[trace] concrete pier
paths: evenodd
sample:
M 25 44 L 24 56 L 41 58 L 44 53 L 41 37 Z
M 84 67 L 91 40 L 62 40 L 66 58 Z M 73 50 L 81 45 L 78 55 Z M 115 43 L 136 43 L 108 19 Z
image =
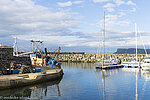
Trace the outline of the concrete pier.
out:
M 1 75 L 0 78 L 0 89 L 5 89 L 10 88 L 23 86 L 37 83 L 46 81 L 55 80 L 61 78 L 62 78 L 63 74 L 63 70 L 61 69 L 49 69 L 51 70 L 47 70 L 37 73 L 33 73 L 21 74 L 5 75 Z

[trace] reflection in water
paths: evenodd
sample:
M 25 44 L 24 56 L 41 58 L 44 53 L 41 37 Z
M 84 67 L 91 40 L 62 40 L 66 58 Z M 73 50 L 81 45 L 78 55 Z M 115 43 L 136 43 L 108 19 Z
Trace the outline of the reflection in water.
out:
M 56 96 L 61 96 L 60 90 L 59 88 L 59 84 L 62 78 L 54 81 L 46 82 L 45 82 L 38 84 L 37 84 L 30 86 L 23 87 L 10 89 L 4 90 L 0 90 L 0 94 L 1 98 L 5 98 L 9 97 L 7 98 L 11 97 L 13 98 L 14 96 L 14 98 L 18 97 L 18 98 L 22 97 L 22 99 L 37 99 L 37 100 L 45 98 L 47 95 L 51 95 L 49 93 L 57 95 L 56 94 L 58 95 Z
M 95 69 L 95 65 L 90 63 L 62 63 L 62 67 L 64 72 L 63 80 L 59 80 L 51 82 L 46 82 L 41 84 L 24 87 L 14 89 L 4 90 L 0 91 L 0 96 L 6 97 L 10 96 L 27 97 L 31 99 L 38 99 L 47 100 L 51 99 L 56 100 L 56 99 L 63 100 L 149 100 L 150 90 L 149 88 L 150 84 L 150 72 L 148 71 L 144 71 L 139 69 L 133 68 L 132 69 L 128 68 L 125 69 L 123 68 L 108 70 Z
M 62 63 L 63 68 L 68 67 L 66 68 L 70 67 L 73 68 L 77 68 L 82 69 L 80 68 L 85 69 L 93 69 L 94 68 L 94 64 L 92 63 L 79 63 L 71 62 L 69 63 L 66 62 Z
M 142 70 L 141 73 L 144 77 L 146 81 L 150 81 L 150 71 L 146 71 Z
M 139 79 L 140 79 L 142 75 L 145 79 L 145 81 L 150 81 L 150 71 L 148 70 L 144 70 L 136 68 L 123 68 L 122 70 L 126 72 L 135 73 L 136 73 L 136 76 L 138 73 Z
M 96 72 L 96 77 L 98 88 L 100 99 L 101 100 L 101 99 L 106 100 L 105 93 L 105 78 L 109 77 L 111 75 L 117 75 L 119 70 L 118 69 L 108 70 L 100 69 L 96 69 L 95 74 Z M 102 84 L 103 87 L 101 87 L 101 82 Z M 100 76 L 101 76 L 101 77 L 100 78 Z M 101 96 L 101 94 L 102 94 L 102 95 Z M 104 98 L 101 98 L 102 97 Z
M 99 92 L 100 100 L 107 100 L 107 98 L 109 94 L 106 94 L 112 90 L 109 90 L 113 87 L 108 88 L 110 89 L 106 88 L 110 86 L 105 85 L 108 84 L 109 84 L 108 81 L 110 82 L 111 79 L 112 78 L 116 78 L 115 77 L 117 78 L 119 74 L 119 71 L 127 72 L 125 74 L 129 75 L 128 74 L 128 73 L 135 76 L 134 78 L 133 76 L 133 80 L 135 80 L 135 83 L 132 84 L 136 84 L 131 87 L 134 88 L 135 88 L 135 100 L 138 100 L 139 96 L 139 93 L 138 87 L 141 87 L 137 85 L 141 83 L 137 83 L 139 82 L 138 77 L 140 80 L 142 75 L 145 79 L 142 89 L 143 90 L 139 92 L 142 93 L 140 95 L 142 98 L 145 94 L 147 81 L 150 81 L 150 71 L 144 71 L 140 69 L 136 69 L 130 68 L 132 69 L 122 69 L 118 70 L 118 69 L 113 70 L 115 69 L 111 70 L 106 70 L 96 69 L 95 74 L 96 72 L 96 76 L 98 87 Z M 127 88 L 129 87 L 124 86 Z M 108 77 L 112 77 L 110 78 Z
M 135 97 L 136 95 L 136 100 L 138 100 L 138 95 L 137 88 L 138 90 L 137 85 L 137 70 L 136 73 L 136 93 Z
M 135 73 L 135 100 L 138 100 L 138 72 L 139 74 L 139 78 L 141 78 L 141 69 L 135 68 L 123 68 L 122 70 L 126 72 L 133 73 Z

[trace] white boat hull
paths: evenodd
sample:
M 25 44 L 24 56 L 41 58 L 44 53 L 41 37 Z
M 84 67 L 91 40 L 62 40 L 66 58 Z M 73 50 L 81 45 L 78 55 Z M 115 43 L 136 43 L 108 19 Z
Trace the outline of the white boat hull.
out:
M 150 64 L 143 64 L 142 67 L 143 70 L 149 70 L 150 68 Z
M 102 68 L 102 66 L 110 66 L 116 63 L 112 63 L 111 61 L 104 61 L 104 65 L 102 65 L 102 62 L 94 63 L 96 64 L 96 68 Z
M 126 66 L 138 66 L 136 67 L 140 66 L 140 63 L 138 62 L 124 62 L 122 63 L 121 64 L 121 65 Z
M 150 68 L 150 59 L 145 59 L 142 65 L 141 65 L 143 70 L 149 70 Z

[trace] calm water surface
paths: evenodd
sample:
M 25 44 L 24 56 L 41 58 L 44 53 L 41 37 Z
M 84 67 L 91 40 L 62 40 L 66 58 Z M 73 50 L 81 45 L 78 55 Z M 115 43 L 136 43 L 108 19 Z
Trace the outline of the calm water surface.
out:
M 45 82 L 40 84 L 24 87 L 14 89 L 4 90 L 0 91 L 0 98 L 5 98 L 5 99 L 9 98 L 18 99 L 31 99 L 36 100 L 34 99 L 40 100 L 38 99 L 45 100 L 150 100 L 150 72 L 144 71 L 142 71 L 138 69 L 128 69 L 120 68 L 122 69 L 104 70 L 97 70 L 94 68 L 94 64 L 86 63 L 62 63 L 62 67 L 64 71 L 64 75 L 62 79 L 50 82 Z

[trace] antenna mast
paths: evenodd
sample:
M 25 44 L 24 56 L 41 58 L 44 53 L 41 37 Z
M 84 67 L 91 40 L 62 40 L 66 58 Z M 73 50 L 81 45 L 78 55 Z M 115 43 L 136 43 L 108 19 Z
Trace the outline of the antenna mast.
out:
M 17 37 L 14 37 L 15 40 L 14 45 L 14 55 L 17 56 L 18 56 L 18 52 L 17 43 Z
M 39 41 L 41 40 L 37 41 L 32 40 L 30 41 L 32 44 L 32 50 L 33 54 L 34 52 L 38 53 L 37 52 L 41 53 L 42 51 L 42 45 L 43 41 Z M 40 47 L 40 48 L 39 49 L 39 47 Z

